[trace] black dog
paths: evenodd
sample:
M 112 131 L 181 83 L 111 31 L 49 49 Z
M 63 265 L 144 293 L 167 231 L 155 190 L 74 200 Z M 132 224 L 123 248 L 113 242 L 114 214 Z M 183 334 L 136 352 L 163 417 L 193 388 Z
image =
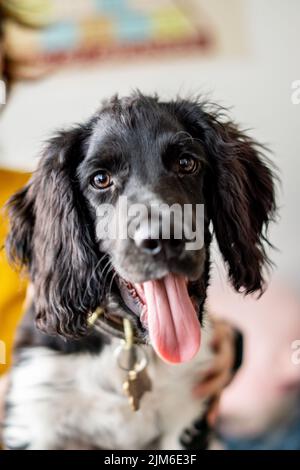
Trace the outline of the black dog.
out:
M 275 211 L 273 174 L 260 146 L 224 117 L 221 110 L 213 111 L 205 104 L 186 100 L 166 102 L 137 93 L 124 99 L 113 98 L 85 124 L 61 132 L 48 143 L 36 172 L 27 186 L 9 201 L 11 228 L 8 241 L 8 251 L 12 260 L 27 268 L 34 288 L 33 302 L 21 326 L 17 340 L 15 364 L 11 374 L 11 385 L 7 400 L 7 413 L 4 437 L 7 448 L 49 449 L 66 448 L 180 448 L 179 435 L 199 414 L 199 401 L 190 399 L 194 380 L 211 356 L 208 345 L 209 324 L 203 330 L 201 351 L 196 356 L 200 343 L 200 331 L 209 276 L 209 247 L 213 229 L 231 281 L 236 290 L 252 293 L 263 289 L 262 269 L 268 260 L 263 244 L 268 223 Z M 121 196 L 126 196 L 129 206 L 142 202 L 147 208 L 155 201 L 178 206 L 204 204 L 204 243 L 200 249 L 187 250 L 185 238 L 162 237 L 159 218 L 158 236 L 153 238 L 141 218 L 131 237 L 99 237 L 99 208 L 108 203 L 117 210 Z M 114 350 L 123 334 L 122 317 L 128 317 L 134 326 L 136 340 L 149 352 L 149 373 L 153 382 L 153 391 L 146 394 L 138 413 L 132 413 L 122 392 L 122 372 L 115 361 Z M 100 306 L 104 312 L 93 327 L 89 326 L 89 318 Z M 116 216 L 118 224 L 130 224 L 122 212 Z M 166 363 L 186 363 L 172 367 Z

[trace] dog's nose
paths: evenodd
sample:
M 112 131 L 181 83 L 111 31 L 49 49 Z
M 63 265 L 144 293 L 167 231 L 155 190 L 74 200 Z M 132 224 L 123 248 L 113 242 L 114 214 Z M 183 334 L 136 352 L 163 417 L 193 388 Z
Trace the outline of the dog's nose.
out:
M 143 239 L 138 243 L 137 244 L 141 250 L 145 253 L 153 255 L 156 255 L 162 251 L 162 241 L 158 239 L 159 240 L 155 239 L 148 238 L 144 239 Z
M 170 259 L 180 255 L 184 248 L 184 240 L 181 238 L 175 238 L 173 224 L 167 232 L 162 231 L 161 222 L 158 218 L 154 218 L 151 225 L 147 221 L 142 221 L 134 234 L 134 243 L 139 250 L 145 254 L 152 256 L 161 256 L 166 259 Z
M 162 254 L 167 258 L 171 258 L 180 254 L 183 249 L 183 244 L 184 246 L 183 240 L 179 239 L 158 239 L 147 238 L 138 240 L 134 241 L 138 247 L 143 253 L 154 256 Z

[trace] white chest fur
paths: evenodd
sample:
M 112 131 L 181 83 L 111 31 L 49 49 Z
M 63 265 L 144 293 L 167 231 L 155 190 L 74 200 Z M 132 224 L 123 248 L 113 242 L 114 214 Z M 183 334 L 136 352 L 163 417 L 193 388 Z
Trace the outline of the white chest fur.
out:
M 124 374 L 117 365 L 114 355 L 117 341 L 108 346 L 97 356 L 85 353 L 66 355 L 62 355 L 45 348 L 32 348 L 24 352 L 25 359 L 12 371 L 12 384 L 9 396 L 10 410 L 7 420 L 7 427 L 4 435 L 7 446 L 20 447 L 27 445 L 31 449 L 76 448 L 141 449 L 159 445 L 159 449 L 180 449 L 179 437 L 184 428 L 190 425 L 203 411 L 203 401 L 193 398 L 193 385 L 201 379 L 201 375 L 209 366 L 211 355 L 209 348 L 210 329 L 207 325 L 202 334 L 202 346 L 197 356 L 188 363 L 174 366 L 165 364 L 156 356 L 151 348 L 147 348 L 149 359 L 148 373 L 152 380 L 153 390 L 142 397 L 141 408 L 138 412 L 132 412 L 122 389 Z

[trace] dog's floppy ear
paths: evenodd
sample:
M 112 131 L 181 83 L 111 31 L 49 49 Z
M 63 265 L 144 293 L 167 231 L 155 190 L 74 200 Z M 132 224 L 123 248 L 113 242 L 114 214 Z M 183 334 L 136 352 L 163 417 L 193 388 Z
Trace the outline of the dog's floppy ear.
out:
M 8 249 L 12 258 L 27 266 L 34 286 L 36 318 L 39 327 L 49 333 L 58 333 L 65 336 L 74 336 L 85 333 L 86 329 L 88 314 L 97 308 L 101 295 L 101 275 L 98 249 L 94 239 L 93 228 L 86 202 L 77 187 L 76 176 L 76 168 L 82 156 L 83 141 L 86 134 L 80 127 L 69 131 L 61 132 L 49 142 L 42 157 L 38 168 L 27 187 L 13 197 L 9 203 L 9 209 L 11 220 L 11 229 L 8 239 Z
M 263 289 L 263 266 L 269 262 L 263 242 L 267 242 L 266 231 L 269 220 L 273 218 L 275 212 L 274 175 L 270 164 L 264 154 L 264 148 L 257 143 L 246 134 L 239 130 L 238 126 L 225 118 L 221 111 L 211 112 L 207 111 L 205 105 L 184 101 L 173 104 L 176 114 L 180 116 L 188 131 L 195 138 L 199 139 L 204 147 L 208 164 L 204 184 L 206 210 L 209 218 L 212 222 L 219 247 L 224 260 L 227 265 L 230 279 L 236 290 L 244 290 L 246 294 Z
M 13 195 L 7 204 L 6 209 L 8 210 L 10 219 L 10 230 L 6 242 L 6 251 L 11 262 L 22 267 L 30 265 L 32 258 L 32 239 L 34 222 L 33 199 L 30 194 L 30 184 L 29 184 Z

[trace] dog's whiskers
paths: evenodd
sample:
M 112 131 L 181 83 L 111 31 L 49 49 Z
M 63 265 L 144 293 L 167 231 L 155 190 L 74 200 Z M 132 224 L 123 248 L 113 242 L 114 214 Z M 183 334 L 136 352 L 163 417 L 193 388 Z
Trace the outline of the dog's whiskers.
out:
M 108 291 L 108 295 L 112 294 L 111 293 L 112 286 L 115 279 L 117 275 L 117 274 L 115 271 L 114 274 L 112 276 L 109 287 Z
M 107 268 L 108 268 L 106 273 L 105 274 L 103 281 L 103 284 L 101 297 L 103 296 L 106 286 L 107 281 L 110 274 L 114 269 L 112 265 L 107 264 L 106 267 Z M 116 273 L 114 273 L 113 278 L 115 277 Z

